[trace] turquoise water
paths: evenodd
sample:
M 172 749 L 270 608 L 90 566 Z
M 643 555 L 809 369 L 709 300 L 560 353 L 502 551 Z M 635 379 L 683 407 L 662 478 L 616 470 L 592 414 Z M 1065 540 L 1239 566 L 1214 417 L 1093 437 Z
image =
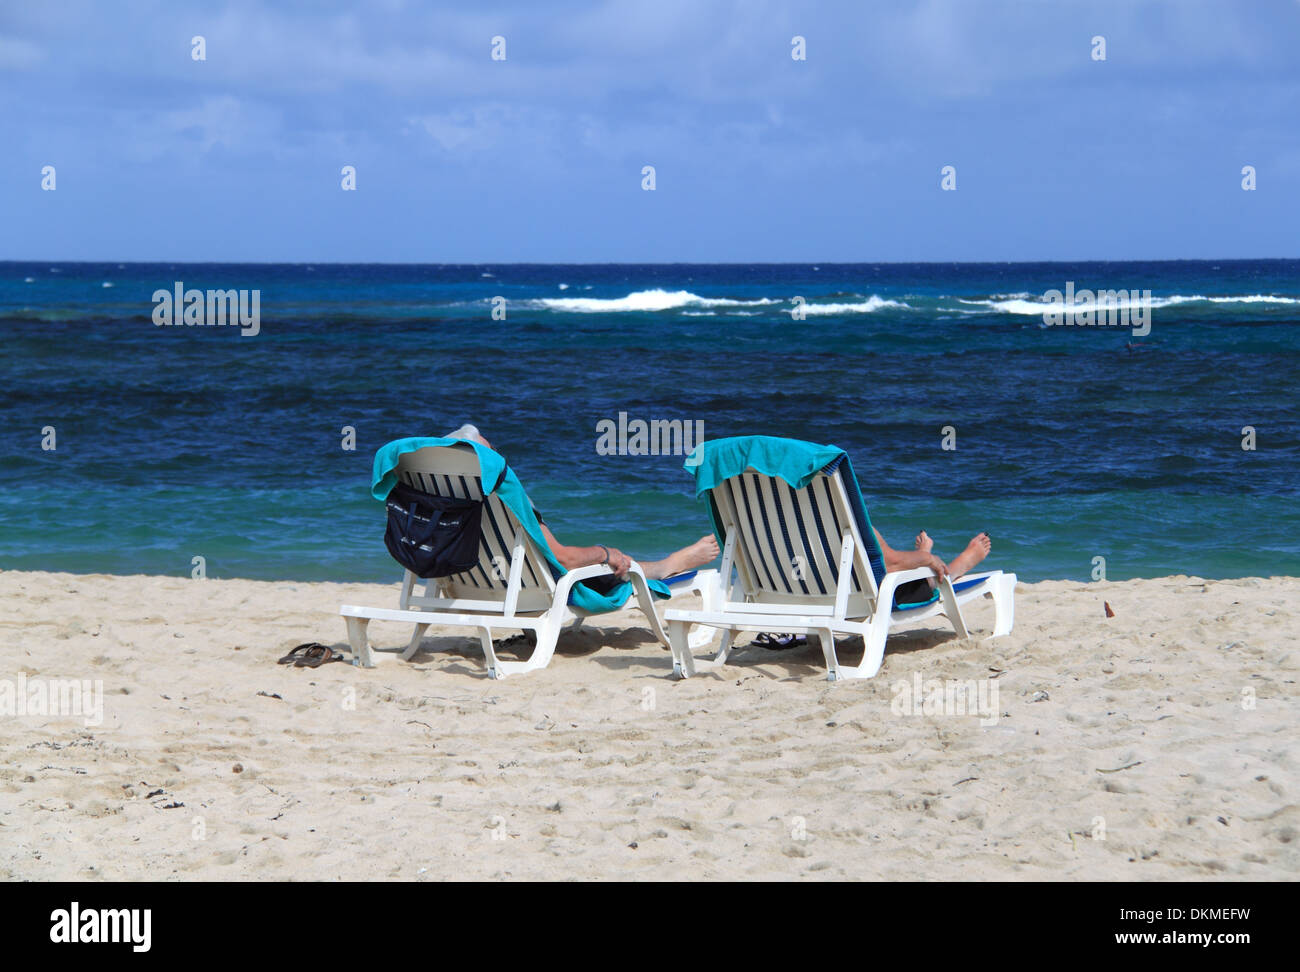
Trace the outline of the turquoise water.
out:
M 192 557 L 204 556 L 209 576 L 277 579 L 392 580 L 398 573 L 382 546 L 382 507 L 367 495 L 372 452 L 387 440 L 476 422 L 510 461 L 558 536 L 569 543 L 607 542 L 647 559 L 698 537 L 708 526 L 678 456 L 599 455 L 597 423 L 628 419 L 702 421 L 706 437 L 762 432 L 825 441 L 850 451 L 876 525 L 897 546 L 925 527 L 949 557 L 978 529 L 994 536 L 993 563 L 1028 579 L 1089 577 L 1099 555 L 1112 579 L 1186 572 L 1211 577 L 1300 573 L 1300 421 L 1300 260 L 1162 263 L 725 266 L 329 266 L 0 263 L 1 568 L 188 575 Z M 243 338 L 235 327 L 155 327 L 152 293 L 185 287 L 260 289 L 261 333 Z M 1075 287 L 1152 290 L 1151 333 L 1137 337 L 1129 327 L 1044 327 L 1043 293 Z M 343 426 L 356 428 L 356 451 L 340 449 Z M 1256 429 L 1256 450 L 1241 449 L 1244 426 Z M 491 319 L 493 297 L 504 297 L 506 320 Z M 46 426 L 55 428 L 57 449 L 40 448 Z M 955 428 L 956 450 L 942 449 L 944 427 Z M 792 317 L 795 296 L 805 298 L 806 319 Z

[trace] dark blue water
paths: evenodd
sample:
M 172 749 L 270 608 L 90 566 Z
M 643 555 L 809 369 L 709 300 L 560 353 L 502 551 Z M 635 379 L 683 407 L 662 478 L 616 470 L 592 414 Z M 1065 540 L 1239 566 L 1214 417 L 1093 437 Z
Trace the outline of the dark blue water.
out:
M 607 418 L 702 421 L 707 438 L 760 432 L 834 443 L 852 454 L 876 525 L 897 546 L 925 527 L 949 557 L 978 529 L 994 536 L 993 563 L 1029 579 L 1090 577 L 1095 556 L 1105 557 L 1109 579 L 1184 573 L 1213 577 L 1300 573 L 1300 420 L 1300 261 L 1162 263 L 682 266 L 343 266 L 0 263 L 0 568 L 189 575 L 192 557 L 204 556 L 210 577 L 391 580 L 398 574 L 382 545 L 382 507 L 368 496 L 372 452 L 385 441 L 475 422 L 509 459 L 561 541 L 613 544 L 646 559 L 696 538 L 708 527 L 679 456 L 598 455 L 597 424 Z M 243 338 L 236 327 L 156 327 L 152 293 L 185 287 L 261 290 L 261 333 Z M 1150 289 L 1153 295 L 1149 335 L 1121 327 L 1044 327 L 1044 292 L 1076 288 Z M 345 425 L 356 429 L 356 451 L 340 448 Z M 492 298 L 505 297 L 506 320 L 492 320 Z M 1242 450 L 1244 426 L 1256 429 L 1256 450 Z M 956 450 L 940 447 L 945 426 L 956 429 Z M 41 450 L 46 426 L 54 427 L 57 449 Z M 796 295 L 809 308 L 804 321 L 791 316 Z

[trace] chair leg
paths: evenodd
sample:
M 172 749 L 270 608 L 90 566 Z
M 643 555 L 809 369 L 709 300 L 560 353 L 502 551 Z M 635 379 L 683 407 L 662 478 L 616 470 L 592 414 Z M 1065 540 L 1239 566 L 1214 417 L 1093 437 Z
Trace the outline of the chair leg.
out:
M 728 659 L 730 651 L 733 646 L 736 633 L 734 629 L 724 629 L 720 649 L 714 660 L 715 664 L 721 665 L 726 663 Z M 712 635 L 705 643 L 712 641 Z M 715 630 L 707 627 L 704 629 L 710 631 Z
M 536 631 L 537 642 L 534 650 L 525 664 L 525 671 L 547 666 L 554 653 L 563 622 L 563 617 L 557 614 L 554 619 L 550 619 Z
M 367 635 L 367 630 L 369 619 L 348 616 L 346 620 L 349 642 L 353 656 L 352 661 L 353 665 L 370 668 L 374 667 L 374 661 L 369 646 Z
M 553 656 L 565 619 L 561 613 L 545 619 L 532 630 L 537 640 L 531 655 L 524 661 L 505 661 L 497 660 L 494 653 L 490 672 L 492 677 L 498 679 L 511 675 L 520 674 L 545 667 Z
M 939 586 L 944 607 L 944 613 L 952 624 L 959 638 L 965 639 L 970 637 L 969 631 L 966 625 L 951 582 L 946 576 L 939 579 Z
M 493 679 L 504 677 L 504 673 L 500 671 L 500 664 L 497 659 L 494 648 L 491 628 L 486 625 L 482 625 L 477 628 L 488 669 L 489 677 Z
M 655 607 L 653 596 L 648 586 L 646 579 L 639 568 L 628 573 L 627 580 L 632 583 L 637 603 L 648 622 L 652 633 L 658 642 L 668 648 L 668 638 Z
M 416 623 L 413 636 L 407 648 L 401 656 L 404 661 L 409 661 L 417 652 L 425 632 L 429 628 L 429 623 Z
M 859 669 L 863 677 L 872 677 L 877 674 L 883 662 L 883 657 L 891 622 L 889 609 L 885 607 L 877 611 L 871 620 L 864 635 L 864 654 Z
M 835 646 L 834 633 L 830 628 L 810 631 L 809 637 L 815 637 L 820 643 L 827 668 L 827 674 L 828 681 L 837 681 L 843 677 Z M 866 661 L 864 656 L 864 666 Z
M 1016 574 L 1004 574 L 994 580 L 991 594 L 995 608 L 995 625 L 991 637 L 999 637 L 1010 633 L 1014 625 L 1014 591 L 1016 583 Z
M 701 610 L 706 613 L 714 611 L 722 599 L 721 582 L 720 575 L 715 571 L 701 571 L 697 578 L 697 584 L 695 588 L 701 596 Z M 689 646 L 693 652 L 709 647 L 718 635 L 719 629 L 706 625 L 696 625 L 689 635 Z M 730 648 L 730 642 L 724 642 L 719 656 L 724 660 Z
M 669 624 L 669 640 L 673 663 L 673 675 L 682 679 L 695 675 L 695 666 L 688 642 L 688 622 L 673 619 Z

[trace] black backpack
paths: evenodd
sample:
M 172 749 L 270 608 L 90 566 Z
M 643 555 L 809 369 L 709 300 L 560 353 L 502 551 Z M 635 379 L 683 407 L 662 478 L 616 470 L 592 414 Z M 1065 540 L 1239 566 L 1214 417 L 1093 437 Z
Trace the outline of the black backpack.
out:
M 483 501 L 433 495 L 398 482 L 391 490 L 386 500 L 387 520 L 385 546 L 396 561 L 421 579 L 444 577 L 471 569 L 478 563 Z

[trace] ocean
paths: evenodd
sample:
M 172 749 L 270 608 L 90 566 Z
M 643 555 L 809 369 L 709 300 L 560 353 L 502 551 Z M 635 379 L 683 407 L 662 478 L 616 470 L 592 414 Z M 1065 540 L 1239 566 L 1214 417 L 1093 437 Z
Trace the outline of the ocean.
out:
M 1300 260 L 975 264 L 670 265 L 284 265 L 0 262 L 0 569 L 188 575 L 199 556 L 209 577 L 393 582 L 400 572 L 383 547 L 383 506 L 368 495 L 373 451 L 394 437 L 441 434 L 469 420 L 504 453 L 557 536 L 569 544 L 605 543 L 650 560 L 707 532 L 708 521 L 680 455 L 603 454 L 600 430 L 616 423 L 682 421 L 708 438 L 765 433 L 839 445 L 852 455 L 875 526 L 897 547 L 925 528 L 949 560 L 981 529 L 993 536 L 989 566 L 1015 571 L 1022 580 L 1093 578 L 1103 562 L 1107 580 L 1183 573 L 1211 577 L 1300 575 L 1300 422 Z M 261 327 L 156 325 L 154 292 L 185 288 L 258 291 Z M 1139 324 L 1048 326 L 1043 295 L 1068 289 L 1151 291 L 1147 334 Z

